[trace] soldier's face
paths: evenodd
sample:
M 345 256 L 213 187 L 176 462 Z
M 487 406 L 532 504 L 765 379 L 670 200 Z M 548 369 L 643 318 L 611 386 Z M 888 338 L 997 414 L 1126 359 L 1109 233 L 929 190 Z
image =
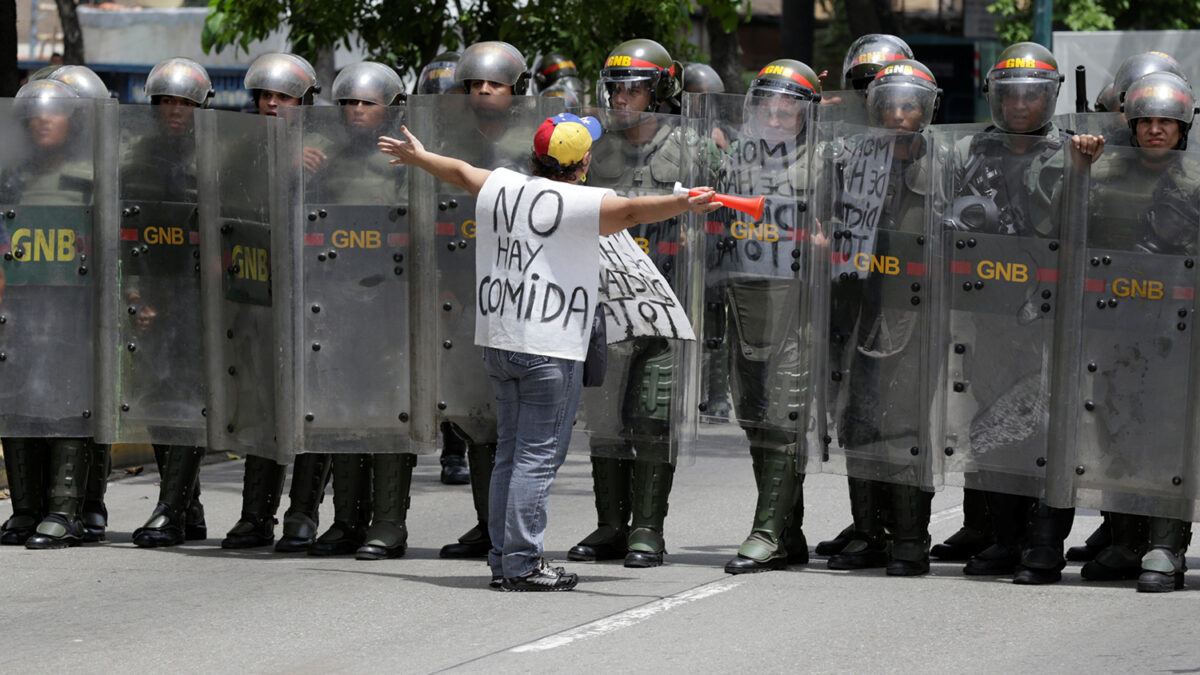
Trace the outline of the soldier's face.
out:
M 503 114 L 510 107 L 513 91 L 510 85 L 484 80 L 470 80 L 468 91 L 471 107 L 486 118 L 496 117 Z
M 1182 136 L 1182 130 L 1178 121 L 1170 118 L 1151 117 L 1147 118 L 1138 118 L 1135 136 L 1139 147 L 1143 148 L 1143 153 L 1154 157 L 1160 157 L 1166 154 L 1178 144 Z
M 269 90 L 262 90 L 258 100 L 258 112 L 263 115 L 274 116 L 278 116 L 278 108 L 289 106 L 299 106 L 302 101 L 298 98 L 289 96 L 282 93 Z
M 343 117 L 348 126 L 355 129 L 367 131 L 373 131 L 381 126 L 385 118 L 385 107 L 372 102 L 348 99 L 342 102 L 342 111 Z
M 1008 130 L 1014 133 L 1023 133 L 1033 131 L 1041 127 L 1043 122 L 1046 100 L 1041 92 L 1031 87 L 1011 87 L 1009 91 L 1005 92 L 1002 102 Z
M 70 119 L 68 114 L 45 111 L 30 119 L 28 126 L 31 139 L 34 145 L 40 149 L 55 149 L 65 144 L 68 140 L 70 127 Z
M 768 140 L 790 140 L 800 133 L 803 125 L 803 104 L 798 98 L 780 95 L 762 97 L 754 107 L 755 125 L 761 137 Z
M 924 111 L 919 102 L 913 99 L 900 99 L 888 103 L 885 107 L 883 113 L 883 121 L 885 128 L 892 130 L 914 132 L 919 131 Z
M 612 108 L 616 110 L 635 112 L 643 112 L 649 109 L 652 95 L 651 84 L 648 79 L 612 83 L 608 85 L 609 89 Z
M 192 129 L 195 108 L 200 107 L 194 102 L 185 98 L 173 96 L 158 96 L 155 102 L 156 113 L 163 128 L 169 135 L 178 135 L 186 133 Z

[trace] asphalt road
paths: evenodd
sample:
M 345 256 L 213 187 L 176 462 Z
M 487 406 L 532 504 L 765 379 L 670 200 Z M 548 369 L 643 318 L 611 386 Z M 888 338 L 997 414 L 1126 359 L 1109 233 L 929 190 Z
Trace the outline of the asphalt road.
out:
M 1003 579 L 967 578 L 958 564 L 936 563 L 930 576 L 889 579 L 882 571 L 830 572 L 821 559 L 787 571 L 732 577 L 721 570 L 751 526 L 754 490 L 744 439 L 735 428 L 709 428 L 712 433 L 679 468 L 667 521 L 668 563 L 661 568 L 634 570 L 617 563 L 564 563 L 582 578 L 572 593 L 512 594 L 489 590 L 487 565 L 477 561 L 442 561 L 436 552 L 473 524 L 469 487 L 440 485 L 436 457 L 423 457 L 414 481 L 408 556 L 379 562 L 220 550 L 219 539 L 239 514 L 242 461 L 208 463 L 201 474 L 211 539 L 171 549 L 137 550 L 129 538 L 154 507 L 157 477 L 151 464 L 143 475 L 113 480 L 108 495 L 111 528 L 108 542 L 59 552 L 0 547 L 0 655 L 6 672 L 485 672 L 1008 672 L 1200 672 L 1199 604 L 1191 589 L 1164 595 L 1136 594 L 1133 582 L 1083 583 L 1073 563 L 1059 585 L 1018 587 Z M 557 560 L 595 525 L 588 460 L 576 454 L 565 464 L 551 493 L 547 553 Z M 806 530 L 811 546 L 850 522 L 844 477 L 812 475 L 806 480 Z M 935 497 L 931 530 L 935 543 L 956 530 L 961 520 L 961 491 L 949 487 Z M 1099 521 L 1096 513 L 1079 513 L 1069 543 L 1080 543 Z M 328 497 L 321 510 L 324 524 L 333 518 Z M 0 502 L 0 519 L 10 513 L 8 502 Z

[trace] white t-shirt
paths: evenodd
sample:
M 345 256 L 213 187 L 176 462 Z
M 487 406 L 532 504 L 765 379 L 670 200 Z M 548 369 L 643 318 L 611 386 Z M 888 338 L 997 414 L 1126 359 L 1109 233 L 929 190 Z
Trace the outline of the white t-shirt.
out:
M 612 190 L 576 185 L 524 175 L 504 168 L 493 171 L 479 193 L 476 206 L 476 276 L 477 290 L 475 343 L 484 347 L 584 361 L 598 298 L 599 262 L 599 220 L 601 199 Z

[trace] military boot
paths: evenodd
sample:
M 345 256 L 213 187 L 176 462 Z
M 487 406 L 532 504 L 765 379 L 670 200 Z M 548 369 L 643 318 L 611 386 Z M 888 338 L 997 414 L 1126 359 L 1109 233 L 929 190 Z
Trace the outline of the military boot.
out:
M 361 560 L 378 560 L 401 557 L 405 554 L 407 546 L 406 514 L 409 508 L 413 469 L 417 461 L 416 455 L 406 453 L 377 455 L 373 458 L 374 468 L 372 481 L 373 521 L 364 536 L 364 543 L 356 550 L 356 559 Z
M 258 547 L 271 545 L 274 540 L 275 515 L 280 503 L 287 467 L 272 460 L 249 454 L 245 461 L 241 518 L 227 534 L 221 544 L 222 548 L 233 549 Z
M 495 444 L 471 444 L 468 448 L 468 463 L 471 474 L 471 489 L 478 523 L 454 543 L 443 546 L 438 555 L 443 558 L 485 558 L 492 546 L 488 529 L 488 503 L 492 470 L 494 466 L 496 448 Z
M 36 528 L 36 532 L 26 540 L 25 545 L 27 549 L 55 549 L 76 546 L 83 542 L 86 534 L 80 515 L 86 488 L 91 452 L 85 439 L 59 438 L 52 440 L 49 455 L 50 476 L 46 515 Z
M 885 573 L 890 576 L 915 576 L 927 574 L 930 569 L 930 558 L 929 549 L 931 540 L 928 529 L 933 494 L 912 486 L 890 485 L 891 521 L 890 525 L 891 541 L 890 559 Z
M 625 557 L 624 566 L 634 568 L 656 567 L 662 564 L 665 551 L 664 525 L 675 467 L 667 462 L 638 460 L 634 462 L 632 523 L 628 539 L 628 553 Z
M 185 510 L 185 540 L 190 541 L 203 540 L 207 539 L 207 531 L 204 507 L 199 498 L 201 490 L 199 476 L 199 466 L 197 466 L 195 474 L 191 500 Z M 206 452 L 205 448 L 196 448 L 202 460 Z
M 787 568 L 788 554 L 784 538 L 792 519 L 801 477 L 796 471 L 795 445 L 772 449 L 751 448 L 757 482 L 758 494 L 753 528 L 751 534 L 739 548 L 736 557 L 725 564 L 725 572 L 732 574 L 750 573 Z
M 160 469 L 160 487 L 158 503 L 146 524 L 133 532 L 133 541 L 136 546 L 147 548 L 176 546 L 184 542 L 186 538 L 187 507 L 193 501 L 197 474 L 205 451 L 200 447 L 155 445 L 155 453 Z
M 339 454 L 332 457 L 334 523 L 308 548 L 308 555 L 321 556 L 354 554 L 365 541 L 365 534 L 372 515 L 372 456 L 368 454 Z
M 12 515 L 0 528 L 0 545 L 23 545 L 35 531 L 45 514 L 46 505 L 45 468 L 47 456 L 40 448 L 34 447 L 34 439 L 18 438 L 4 439 L 4 458 L 9 487 Z
M 791 515 L 788 526 L 784 534 L 783 540 L 787 551 L 787 564 L 792 565 L 806 565 L 809 561 L 809 551 L 807 541 L 803 529 L 805 504 L 804 506 L 803 486 L 805 475 L 801 473 L 797 475 L 797 480 Z
M 995 542 L 971 558 L 964 567 L 964 575 L 1008 575 L 1014 573 L 1021 556 L 1021 547 L 1032 509 L 1036 501 L 1027 497 L 990 492 L 986 492 L 987 507 L 995 533 Z
M 289 494 L 289 509 L 285 512 L 280 540 L 275 544 L 275 552 L 287 553 L 307 551 L 317 536 L 319 524 L 319 511 L 329 479 L 332 455 L 320 453 L 305 453 L 297 456 L 293 468 L 291 488 Z
M 820 541 L 815 548 L 816 555 L 823 556 L 830 556 L 839 552 L 850 542 L 856 530 L 854 523 L 848 525 L 833 538 L 829 540 Z
M 1141 560 L 1147 549 L 1149 537 L 1149 519 L 1144 516 L 1116 513 L 1107 513 L 1102 527 L 1110 544 L 1096 552 L 1093 558 L 1082 566 L 1080 573 L 1083 578 L 1092 581 L 1105 581 L 1137 579 L 1141 573 Z M 1096 536 L 1095 532 L 1089 540 Z
M 964 514 L 964 525 L 943 543 L 933 546 L 930 551 L 930 557 L 944 561 L 966 561 L 987 548 L 992 543 L 993 537 L 985 492 L 980 490 L 964 488 L 962 506 Z
M 90 455 L 89 470 L 81 516 L 85 531 L 84 542 L 97 542 L 105 540 L 108 517 L 108 513 L 104 500 L 106 493 L 108 480 L 112 467 L 110 445 L 96 443 L 91 438 L 86 442 Z
M 1141 563 L 1141 573 L 1138 579 L 1137 592 L 1169 592 L 1184 588 L 1184 575 L 1186 571 L 1186 562 L 1185 553 L 1191 539 L 1191 524 L 1180 520 L 1161 518 L 1151 518 L 1149 525 L 1150 535 L 1148 552 L 1143 556 Z
M 597 529 L 568 551 L 568 559 L 574 561 L 591 561 L 621 559 L 628 553 L 628 525 L 632 507 L 631 500 L 633 460 L 594 456 L 591 458 L 593 484 L 597 517 Z
M 881 512 L 883 492 L 883 485 L 877 482 L 855 478 L 849 479 L 851 509 L 854 522 L 855 531 L 851 539 L 840 552 L 832 555 L 827 562 L 828 568 L 834 570 L 849 570 L 885 567 L 887 563 L 887 548 Z
M 1070 532 L 1075 512 L 1073 508 L 1052 508 L 1039 499 L 1028 527 L 1026 544 L 1022 552 L 1020 562 L 1015 571 L 1013 582 L 1017 584 L 1034 585 L 1054 583 L 1061 580 L 1061 571 L 1065 566 L 1063 542 Z
M 447 485 L 467 485 L 470 481 L 470 475 L 467 463 L 466 453 L 468 445 L 467 441 L 454 431 L 452 425 L 444 422 L 442 426 L 443 446 L 440 462 L 441 466 L 440 481 Z
M 1075 546 L 1068 549 L 1065 556 L 1068 561 L 1085 562 L 1093 560 L 1100 551 L 1112 545 L 1114 540 L 1111 529 L 1109 512 L 1102 512 L 1103 520 L 1094 532 L 1088 536 L 1083 546 Z

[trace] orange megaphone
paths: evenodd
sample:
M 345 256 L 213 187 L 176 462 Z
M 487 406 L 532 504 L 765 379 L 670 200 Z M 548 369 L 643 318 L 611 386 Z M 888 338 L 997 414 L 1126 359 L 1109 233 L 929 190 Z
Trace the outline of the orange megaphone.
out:
M 756 198 L 722 194 L 714 194 L 713 201 L 747 214 L 757 221 L 761 220 L 765 204 L 765 197 L 760 196 Z M 696 196 L 704 193 L 700 190 L 688 190 L 676 181 L 674 193 L 678 197 L 686 192 L 690 196 Z

